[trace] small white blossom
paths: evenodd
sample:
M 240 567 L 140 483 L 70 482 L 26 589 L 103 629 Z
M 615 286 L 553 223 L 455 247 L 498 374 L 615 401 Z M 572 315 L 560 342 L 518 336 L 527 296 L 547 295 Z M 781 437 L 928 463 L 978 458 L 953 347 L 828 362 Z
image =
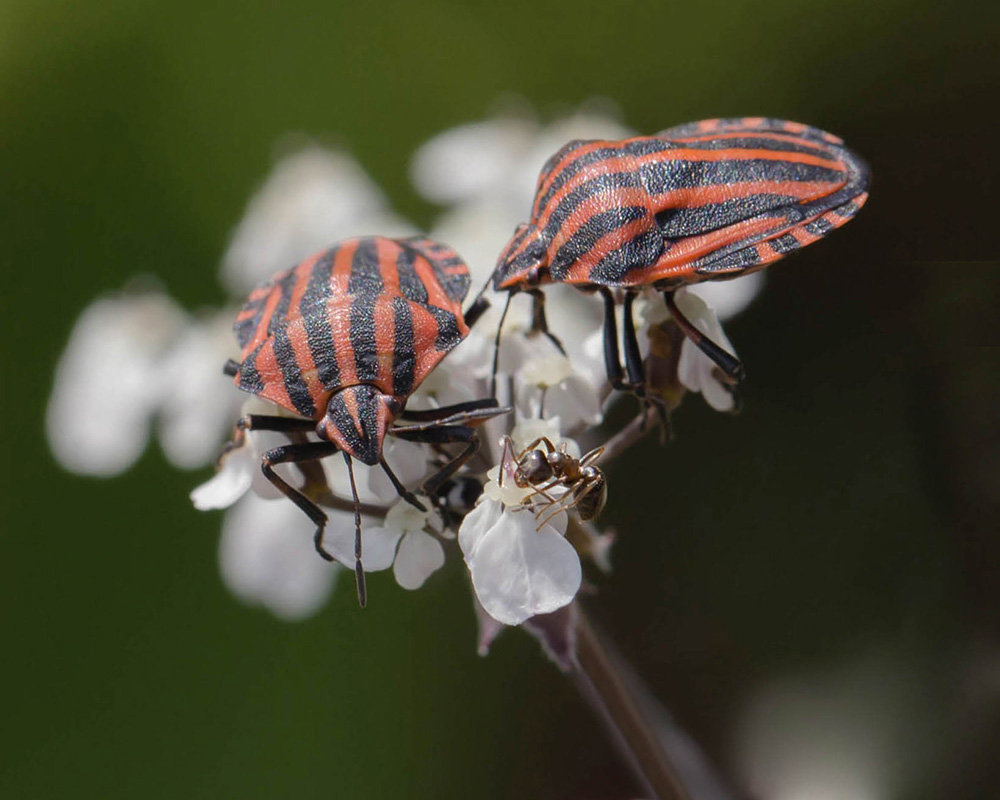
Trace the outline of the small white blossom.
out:
M 235 311 L 228 309 L 217 313 L 205 315 L 188 326 L 166 354 L 159 368 L 163 377 L 164 389 L 159 412 L 158 428 L 160 441 L 166 456 L 176 466 L 187 469 L 197 468 L 211 462 L 218 454 L 219 442 L 232 426 L 239 408 L 246 398 L 220 370 L 227 357 L 235 357 L 237 353 L 232 327 Z
M 240 297 L 278 271 L 292 266 L 313 253 L 345 238 L 376 233 L 387 236 L 406 235 L 416 232 L 410 224 L 391 212 L 382 193 L 355 160 L 347 154 L 311 145 L 287 155 L 277 163 L 265 182 L 249 202 L 245 214 L 233 234 L 231 242 L 222 262 L 221 279 L 234 295 Z
M 443 565 L 445 560 L 444 550 L 438 540 L 424 531 L 410 531 L 405 534 L 400 542 L 394 565 L 394 575 L 398 584 L 404 589 L 413 590 L 420 588 L 429 576 Z
M 734 398 L 730 389 L 719 377 L 718 366 L 689 339 L 685 339 L 682 346 L 678 369 L 678 379 L 690 391 L 702 393 L 706 401 L 716 410 L 729 411 L 734 408 Z M 735 355 L 735 350 L 725 334 L 713 309 L 707 302 L 697 295 L 689 292 L 680 291 L 674 296 L 679 309 L 695 327 L 721 348 Z
M 704 281 L 686 288 L 686 292 L 697 295 L 713 308 L 719 320 L 727 320 L 743 311 L 762 289 L 765 281 L 765 271 L 760 270 L 730 280 Z
M 190 498 L 195 508 L 201 511 L 228 508 L 237 502 L 250 488 L 253 482 L 255 472 L 260 469 L 260 461 L 253 447 L 245 445 L 227 454 L 224 458 L 220 468 L 211 479 L 195 488 L 190 494 Z
M 151 419 L 160 402 L 165 385 L 159 368 L 161 360 L 185 324 L 187 315 L 167 296 L 157 290 L 138 293 L 121 293 L 100 298 L 86 308 L 75 324 L 68 344 L 59 361 L 46 416 L 46 428 L 51 449 L 58 460 L 67 469 L 78 473 L 106 476 L 115 475 L 130 467 L 145 449 Z
M 299 620 L 310 616 L 326 602 L 334 586 L 338 572 L 337 566 L 318 557 L 313 544 L 314 525 L 292 503 L 264 501 L 252 494 L 248 494 L 225 515 L 219 547 L 220 568 L 224 583 L 237 596 L 250 605 L 261 605 L 283 620 Z
M 506 625 L 517 625 L 534 615 L 548 613 L 564 606 L 572 601 L 580 587 L 582 572 L 578 554 L 564 537 L 567 521 L 565 512 L 558 513 L 539 529 L 534 515 L 524 509 L 510 509 L 491 499 L 485 497 L 463 520 L 458 537 L 478 600 L 490 616 Z

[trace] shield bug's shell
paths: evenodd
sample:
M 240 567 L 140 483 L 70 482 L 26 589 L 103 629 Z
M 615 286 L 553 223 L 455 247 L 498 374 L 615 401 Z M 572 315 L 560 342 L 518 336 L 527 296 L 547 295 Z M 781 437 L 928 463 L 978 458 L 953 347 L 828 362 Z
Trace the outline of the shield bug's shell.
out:
M 653 136 L 614 141 L 572 141 L 550 158 L 539 176 L 530 223 L 520 226 L 500 257 L 494 279 L 494 288 L 510 290 L 548 281 L 621 288 L 652 285 L 667 288 L 708 279 L 733 277 L 763 266 L 822 237 L 849 220 L 867 200 L 868 167 L 834 135 L 797 123 L 761 117 L 696 122 L 672 128 Z
M 352 457 L 370 465 L 380 464 L 402 498 L 425 511 L 413 493 L 404 487 L 381 455 L 385 436 L 437 445 L 462 444 L 463 449 L 423 483 L 422 491 L 432 497 L 478 448 L 477 423 L 505 411 L 492 399 L 409 413 L 405 408 L 408 398 L 433 369 L 470 331 L 461 306 L 470 284 L 468 268 L 452 249 L 425 238 L 366 237 L 348 240 L 315 255 L 254 290 L 238 314 L 235 329 L 242 352 L 240 361 L 225 366 L 239 388 L 267 399 L 299 417 L 250 415 L 239 421 L 230 449 L 241 446 L 246 430 L 267 430 L 298 434 L 314 432 L 321 441 L 300 441 L 268 451 L 262 458 L 263 474 L 316 523 L 315 547 L 323 557 L 333 559 L 322 545 L 327 516 L 316 504 L 274 471 L 274 465 L 321 459 L 340 451 L 347 462 L 355 509 L 355 564 L 360 602 L 365 603 L 364 574 L 361 564 L 360 505 L 353 476 Z M 396 418 L 414 423 L 397 425 Z
M 765 118 L 709 119 L 672 128 L 653 136 L 613 141 L 572 141 L 551 157 L 543 168 L 538 181 L 530 222 L 520 225 L 501 254 L 492 280 L 495 290 L 531 293 L 534 302 L 533 331 L 545 333 L 561 349 L 558 339 L 547 330 L 540 284 L 561 282 L 601 294 L 605 305 L 605 362 L 610 385 L 650 399 L 666 422 L 665 406 L 646 392 L 645 372 L 632 317 L 632 302 L 644 286 L 662 291 L 674 321 L 687 337 L 718 365 L 733 391 L 745 373 L 739 360 L 703 335 L 677 308 L 672 292 L 685 284 L 736 277 L 762 267 L 803 246 L 820 239 L 852 218 L 867 199 L 868 167 L 835 136 L 799 123 Z M 620 295 L 624 303 L 623 330 L 624 370 L 619 356 L 615 312 Z
M 469 286 L 468 269 L 453 251 L 422 238 L 395 239 L 370 237 L 346 241 L 315 255 L 254 290 L 238 315 L 235 330 L 243 352 L 236 383 L 239 388 L 262 397 L 294 413 L 314 419 L 321 418 L 332 393 L 354 385 L 369 384 L 402 404 L 436 364 L 469 333 L 460 308 Z

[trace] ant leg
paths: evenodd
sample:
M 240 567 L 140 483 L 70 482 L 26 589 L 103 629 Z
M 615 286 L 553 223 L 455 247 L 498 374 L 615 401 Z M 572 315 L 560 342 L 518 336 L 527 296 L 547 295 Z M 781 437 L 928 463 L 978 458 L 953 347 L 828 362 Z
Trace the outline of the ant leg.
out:
M 602 445 L 599 447 L 595 448 L 584 455 L 579 461 L 579 466 L 582 467 L 587 466 L 600 458 L 605 449 Z
M 664 298 L 667 306 L 674 320 L 685 336 L 689 339 L 710 359 L 718 366 L 731 384 L 736 385 L 745 378 L 745 369 L 743 363 L 735 356 L 725 350 L 707 337 L 692 324 L 683 314 L 677 306 L 672 292 L 664 292 Z
M 545 313 L 545 295 L 543 291 L 539 289 L 526 290 L 532 297 L 532 323 L 528 334 L 540 333 L 544 334 L 563 356 L 567 355 L 563 345 L 559 339 L 549 330 Z
M 280 491 L 300 508 L 317 526 L 314 536 L 314 544 L 317 551 L 325 560 L 334 561 L 333 556 L 323 548 L 323 536 L 328 517 L 315 503 L 289 484 L 274 471 L 273 466 L 282 463 L 293 463 L 320 459 L 337 452 L 337 447 L 330 442 L 312 442 L 304 444 L 293 444 L 274 448 L 263 455 L 261 465 L 264 476 Z

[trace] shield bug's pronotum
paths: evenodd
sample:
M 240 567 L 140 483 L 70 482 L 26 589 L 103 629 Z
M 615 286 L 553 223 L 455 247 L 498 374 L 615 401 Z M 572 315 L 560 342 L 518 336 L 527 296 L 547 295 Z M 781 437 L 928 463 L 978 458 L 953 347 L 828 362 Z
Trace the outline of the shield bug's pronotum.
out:
M 276 464 L 312 461 L 341 451 L 347 465 L 354 500 L 356 573 L 360 603 L 365 604 L 365 583 L 361 558 L 360 509 L 351 459 L 382 468 L 402 498 L 423 510 L 422 504 L 401 483 L 382 456 L 384 437 L 436 444 L 459 443 L 464 447 L 422 485 L 422 493 L 433 497 L 479 446 L 475 423 L 507 411 L 491 399 L 420 411 L 406 411 L 407 400 L 437 363 L 465 337 L 483 305 L 477 304 L 464 315 L 461 306 L 470 282 L 467 266 L 450 248 L 422 237 L 399 239 L 368 237 L 346 241 L 315 255 L 254 290 L 239 313 L 234 327 L 242 350 L 240 362 L 230 361 L 224 369 L 241 389 L 270 401 L 299 417 L 248 415 L 237 424 L 237 443 L 247 429 L 316 434 L 320 441 L 297 442 L 269 450 L 262 458 L 262 473 L 316 523 L 315 547 L 324 558 L 333 560 L 322 544 L 327 516 L 316 504 L 275 472 Z
M 496 290 L 533 295 L 533 329 L 557 341 L 546 329 L 541 285 L 558 281 L 601 294 L 605 304 L 604 355 L 608 379 L 615 388 L 644 394 L 645 375 L 632 317 L 632 301 L 645 286 L 662 292 L 676 324 L 735 384 L 744 376 L 742 362 L 703 335 L 677 308 L 672 293 L 681 286 L 707 280 L 732 278 L 757 269 L 823 237 L 852 218 L 867 199 L 868 168 L 837 136 L 794 122 L 765 118 L 711 119 L 672 128 L 653 136 L 614 141 L 572 141 L 547 160 L 538 180 L 530 222 L 520 225 L 499 258 L 492 284 Z M 622 296 L 624 370 L 619 353 L 615 305 Z
M 607 491 L 605 474 L 596 464 L 605 449 L 602 447 L 595 448 L 578 459 L 568 453 L 565 441 L 557 447 L 546 437 L 537 438 L 517 453 L 508 435 L 503 441 L 503 460 L 512 459 L 512 473 L 515 485 L 532 491 L 524 500 L 531 505 L 539 522 L 539 528 L 560 511 L 575 508 L 581 519 L 590 520 L 598 515 L 606 503 Z M 505 470 L 502 463 L 500 473 L 501 482 Z

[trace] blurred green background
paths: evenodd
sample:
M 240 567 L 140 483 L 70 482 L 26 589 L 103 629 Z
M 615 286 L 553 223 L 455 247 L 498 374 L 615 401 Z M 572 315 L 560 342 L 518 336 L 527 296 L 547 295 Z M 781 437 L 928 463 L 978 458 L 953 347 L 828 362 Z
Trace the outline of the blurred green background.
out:
M 995 797 L 1000 739 L 1000 434 L 998 430 L 1000 266 L 997 262 L 997 19 L 981 17 L 980 5 L 927 2 L 506 2 L 259 3 L 49 2 L 6 0 L 0 7 L 0 227 L 4 481 L 0 551 L 4 741 L 0 754 L 0 797 L 472 797 L 607 798 L 633 796 L 628 778 L 572 689 L 520 631 L 504 635 L 486 660 L 475 656 L 475 627 L 464 576 L 456 561 L 419 593 L 402 592 L 383 574 L 372 581 L 378 602 L 362 614 L 343 580 L 331 605 L 305 624 L 284 624 L 231 598 L 216 573 L 219 515 L 195 513 L 186 492 L 208 474 L 176 472 L 152 446 L 135 469 L 113 481 L 70 477 L 50 457 L 42 431 L 54 363 L 87 301 L 139 272 L 155 273 L 188 309 L 223 301 L 215 268 L 250 193 L 270 167 L 275 141 L 291 130 L 350 149 L 403 214 L 426 225 L 435 213 L 407 184 L 408 159 L 417 145 L 448 126 L 483 118 L 503 96 L 522 96 L 549 118 L 595 95 L 617 102 L 627 124 L 646 133 L 700 117 L 762 114 L 804 121 L 841 134 L 873 166 L 873 199 L 851 226 L 771 272 L 766 292 L 728 329 L 750 371 L 745 414 L 729 419 L 689 401 L 676 416 L 677 442 L 664 450 L 647 441 L 613 469 L 605 522 L 620 531 L 615 570 L 592 607 L 657 694 L 743 793 L 739 722 L 758 688 L 792 674 L 816 697 L 850 664 L 876 664 L 875 700 L 856 713 L 880 718 L 877 699 L 890 689 L 877 757 L 891 777 L 871 791 L 874 798 Z M 823 729 L 824 711 L 806 724 Z

